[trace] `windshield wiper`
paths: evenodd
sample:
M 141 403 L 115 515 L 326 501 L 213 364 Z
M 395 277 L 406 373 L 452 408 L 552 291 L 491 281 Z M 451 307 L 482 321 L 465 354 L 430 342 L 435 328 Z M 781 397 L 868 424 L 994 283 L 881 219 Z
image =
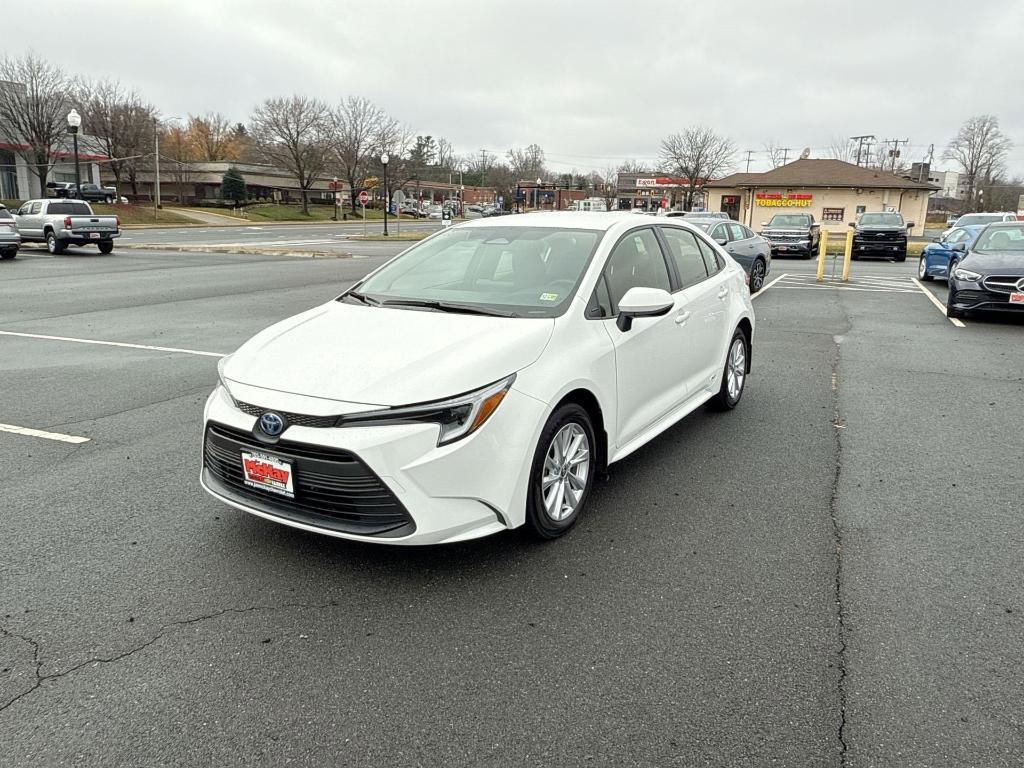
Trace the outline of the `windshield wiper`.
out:
M 381 305 L 386 306 L 403 306 L 432 309 L 436 311 L 506 317 L 518 317 L 515 313 L 505 311 L 483 306 L 459 304 L 434 300 L 398 299 L 382 300 Z
M 381 302 L 377 300 L 356 291 L 349 291 L 349 292 L 340 297 L 339 300 L 350 298 L 354 299 L 368 306 L 381 306 Z

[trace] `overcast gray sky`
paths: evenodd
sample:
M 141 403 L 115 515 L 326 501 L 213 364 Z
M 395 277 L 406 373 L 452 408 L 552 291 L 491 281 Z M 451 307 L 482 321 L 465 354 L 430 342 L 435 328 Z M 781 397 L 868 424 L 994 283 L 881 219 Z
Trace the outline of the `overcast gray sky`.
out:
M 617 0 L 420 1 L 214 0 L 100 0 L 42 12 L 35 3 L 8 4 L 4 9 L 4 49 L 15 56 L 30 49 L 74 72 L 116 78 L 135 87 L 168 117 L 219 111 L 241 122 L 262 98 L 300 92 L 333 102 L 349 94 L 366 96 L 420 133 L 447 137 L 459 152 L 499 151 L 536 142 L 543 147 L 553 170 L 599 169 L 628 158 L 655 161 L 662 136 L 698 122 L 733 138 L 739 150 L 757 150 L 751 170 L 765 170 L 764 144 L 768 139 L 821 158 L 833 137 L 865 134 L 910 140 L 910 160 L 920 160 L 934 142 L 937 157 L 966 117 L 994 113 L 1013 142 L 1010 169 L 1024 175 L 1024 0 L 838 2 L 822 0 L 702 2 Z M 744 170 L 746 153 L 739 153 L 737 170 Z

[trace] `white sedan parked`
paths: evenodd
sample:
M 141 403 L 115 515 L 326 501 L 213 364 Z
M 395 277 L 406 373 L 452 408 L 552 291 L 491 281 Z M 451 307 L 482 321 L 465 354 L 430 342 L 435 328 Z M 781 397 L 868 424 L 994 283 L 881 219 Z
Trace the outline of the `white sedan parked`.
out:
M 679 219 L 651 219 L 613 213 L 542 213 L 464 223 L 421 241 L 375 271 L 333 301 L 268 327 L 220 364 L 220 384 L 206 403 L 202 485 L 215 497 L 246 512 L 309 531 L 351 539 L 394 544 L 426 544 L 460 541 L 526 525 L 542 538 L 558 537 L 577 523 L 598 472 L 639 448 L 707 401 L 727 410 L 739 403 L 749 372 L 755 319 L 742 268 L 700 230 Z

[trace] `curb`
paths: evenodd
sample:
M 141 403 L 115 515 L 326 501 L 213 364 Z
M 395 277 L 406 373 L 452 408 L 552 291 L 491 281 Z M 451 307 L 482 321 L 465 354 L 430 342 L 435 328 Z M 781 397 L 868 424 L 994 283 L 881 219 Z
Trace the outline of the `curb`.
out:
M 116 247 L 120 250 L 144 250 L 172 252 L 260 255 L 272 255 L 299 258 L 341 259 L 352 258 L 362 258 L 351 253 L 339 251 L 300 251 L 276 248 L 244 248 L 217 246 L 192 246 L 145 244 L 123 244 L 119 243 Z

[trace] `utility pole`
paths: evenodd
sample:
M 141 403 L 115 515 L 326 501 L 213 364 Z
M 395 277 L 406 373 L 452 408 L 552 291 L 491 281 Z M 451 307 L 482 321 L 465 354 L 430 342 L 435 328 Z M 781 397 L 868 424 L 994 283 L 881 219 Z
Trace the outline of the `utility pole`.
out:
M 154 207 L 154 216 L 156 219 L 157 211 L 161 206 L 160 199 L 161 195 L 160 188 L 160 164 L 159 141 L 159 126 L 158 121 L 154 118 L 154 138 L 155 142 L 154 163 L 155 170 Z
M 870 142 L 875 141 L 875 135 L 862 135 L 860 136 L 856 136 L 850 137 L 850 140 L 858 142 L 856 161 L 856 165 L 860 166 L 861 162 L 862 152 L 864 148 L 865 142 L 868 142 L 868 152 L 870 152 Z M 865 155 L 865 165 L 866 163 L 869 155 Z
M 788 157 L 788 153 L 790 150 L 790 148 L 783 148 L 783 159 L 781 165 L 785 165 L 787 163 Z
M 747 150 L 746 169 L 745 173 L 749 173 L 750 166 L 751 162 L 751 157 L 753 153 L 753 150 Z
M 900 155 L 899 144 L 909 144 L 909 139 L 902 140 L 886 140 L 886 144 L 892 144 L 893 148 L 889 151 L 889 155 L 892 159 L 891 164 L 891 171 L 894 175 L 896 160 Z

